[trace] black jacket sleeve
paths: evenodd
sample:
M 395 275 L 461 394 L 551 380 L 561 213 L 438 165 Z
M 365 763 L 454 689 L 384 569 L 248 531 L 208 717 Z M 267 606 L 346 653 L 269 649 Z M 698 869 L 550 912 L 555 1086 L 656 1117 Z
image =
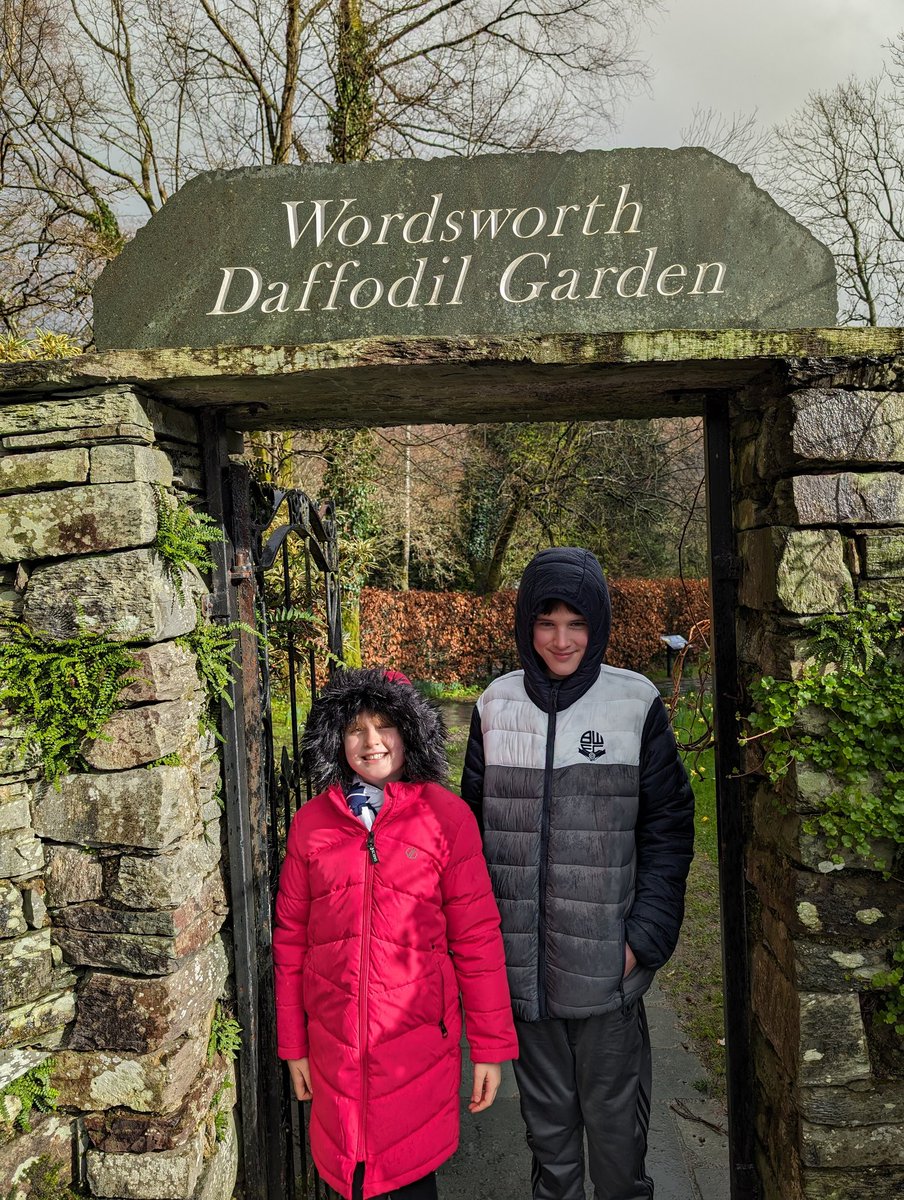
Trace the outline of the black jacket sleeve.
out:
M 687 774 L 679 754 L 664 704 L 657 697 L 648 713 L 641 739 L 639 801 L 636 835 L 637 868 L 634 904 L 626 921 L 626 937 L 638 961 L 644 966 L 656 969 L 663 965 L 674 951 L 684 913 L 685 884 L 693 854 L 694 832 L 694 798 Z
M 461 785 L 461 796 L 466 801 L 476 817 L 481 834 L 483 836 L 483 794 L 485 763 L 481 721 L 478 709 L 475 704 L 472 715 L 470 726 Z

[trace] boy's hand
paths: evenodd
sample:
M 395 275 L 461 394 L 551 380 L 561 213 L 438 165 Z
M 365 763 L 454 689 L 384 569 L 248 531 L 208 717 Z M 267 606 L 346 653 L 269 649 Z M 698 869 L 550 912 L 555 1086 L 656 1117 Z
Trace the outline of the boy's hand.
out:
M 481 1112 L 492 1105 L 501 1084 L 501 1066 L 496 1063 L 483 1064 L 475 1063 L 473 1067 L 473 1080 L 472 1095 L 468 1107 L 471 1113 Z
M 300 1101 L 312 1100 L 312 1091 L 309 1058 L 302 1058 L 298 1060 L 288 1060 L 287 1064 L 296 1097 Z
M 637 965 L 637 961 L 633 951 L 627 941 L 625 944 L 625 955 L 624 978 L 627 978 L 633 971 Z

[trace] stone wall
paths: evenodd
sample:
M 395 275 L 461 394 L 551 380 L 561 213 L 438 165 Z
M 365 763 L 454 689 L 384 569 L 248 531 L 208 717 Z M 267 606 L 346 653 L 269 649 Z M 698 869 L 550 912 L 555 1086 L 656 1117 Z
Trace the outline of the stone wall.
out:
M 747 876 L 752 888 L 751 958 L 758 1162 L 765 1200 L 891 1200 L 904 1194 L 904 1058 L 870 1022 L 870 978 L 888 967 L 888 949 L 902 937 L 904 896 L 899 878 L 888 880 L 866 860 L 847 854 L 840 866 L 820 838 L 806 834 L 801 825 L 826 793 L 825 777 L 798 768 L 778 797 L 757 772 L 760 754 L 750 745 L 744 782 L 753 835 L 747 852 Z M 898 378 L 881 378 L 879 365 L 853 364 L 819 386 L 799 386 L 784 397 L 750 391 L 741 401 L 732 421 L 738 538 L 741 561 L 739 636 L 742 676 L 748 680 L 769 674 L 793 679 L 806 658 L 808 617 L 845 608 L 851 595 L 902 602 L 904 595 L 904 403 Z
M 28 1133 L 17 1127 L 20 1102 L 8 1093 L 0 1117 L 0 1196 L 15 1194 L 33 1160 L 46 1154 L 93 1196 L 136 1200 L 151 1198 L 222 1200 L 232 1194 L 237 1160 L 231 1064 L 207 1051 L 215 1005 L 228 983 L 227 950 L 220 933 L 227 909 L 222 866 L 217 742 L 198 728 L 205 699 L 192 654 L 174 640 L 194 628 L 204 584 L 195 571 L 174 580 L 153 549 L 159 503 L 176 494 L 191 499 L 202 485 L 195 419 L 121 386 L 28 398 L 5 395 L 0 412 L 0 617 L 24 620 L 31 629 L 58 639 L 86 629 L 139 644 L 137 678 L 124 695 L 128 705 L 108 720 L 104 738 L 83 747 L 84 769 L 65 775 L 55 786 L 44 779 L 38 762 L 25 760 L 8 714 L 0 727 L 0 1091 L 51 1058 L 56 1111 L 33 1112 Z

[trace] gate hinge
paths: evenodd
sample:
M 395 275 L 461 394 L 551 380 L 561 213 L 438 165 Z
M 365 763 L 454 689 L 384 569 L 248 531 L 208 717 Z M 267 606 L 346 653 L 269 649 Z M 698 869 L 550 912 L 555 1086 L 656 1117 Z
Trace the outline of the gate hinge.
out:
M 254 568 L 247 551 L 240 551 L 236 553 L 235 561 L 230 570 L 230 577 L 231 581 L 235 586 L 247 581 L 253 581 L 254 575 Z

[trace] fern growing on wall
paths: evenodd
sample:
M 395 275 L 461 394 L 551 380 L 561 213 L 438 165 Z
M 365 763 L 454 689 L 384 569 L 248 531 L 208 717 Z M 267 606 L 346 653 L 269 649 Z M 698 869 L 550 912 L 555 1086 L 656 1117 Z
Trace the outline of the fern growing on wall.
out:
M 48 1058 L 4 1087 L 0 1092 L 0 1124 L 15 1125 L 21 1132 L 29 1132 L 31 1128 L 30 1118 L 33 1111 L 46 1112 L 55 1110 L 58 1093 L 51 1085 L 50 1076 L 55 1062 L 52 1058 Z M 8 1101 L 12 1097 L 19 1101 L 20 1107 L 17 1114 L 13 1116 Z
M 0 707 L 8 709 L 22 735 L 24 753 L 39 753 L 45 777 L 53 783 L 79 762 L 82 743 L 102 737 L 102 729 L 111 714 L 123 705 L 120 696 L 124 687 L 137 680 L 137 663 L 131 650 L 132 643 L 114 642 L 91 632 L 81 632 L 69 639 L 55 640 L 40 635 L 19 621 L 4 624 L 5 639 L 0 640 Z
M 233 650 L 238 632 L 243 631 L 256 635 L 256 631 L 243 622 L 215 623 L 209 621 L 199 612 L 195 628 L 190 632 L 176 639 L 177 643 L 195 655 L 197 662 L 197 669 L 206 692 L 209 706 L 223 700 L 232 708 L 233 702 L 229 692 L 234 675 Z
M 217 1002 L 213 1015 L 207 1050 L 207 1060 L 210 1064 L 218 1054 L 233 1062 L 242 1048 L 242 1029 L 238 1022 L 221 1002 Z
M 173 504 L 161 487 L 158 491 L 158 527 L 154 548 L 162 560 L 181 598 L 182 594 L 182 572 L 191 565 L 200 571 L 210 570 L 213 566 L 209 546 L 223 541 L 224 535 L 219 525 L 207 514 L 196 512 L 187 504 L 180 500 Z

